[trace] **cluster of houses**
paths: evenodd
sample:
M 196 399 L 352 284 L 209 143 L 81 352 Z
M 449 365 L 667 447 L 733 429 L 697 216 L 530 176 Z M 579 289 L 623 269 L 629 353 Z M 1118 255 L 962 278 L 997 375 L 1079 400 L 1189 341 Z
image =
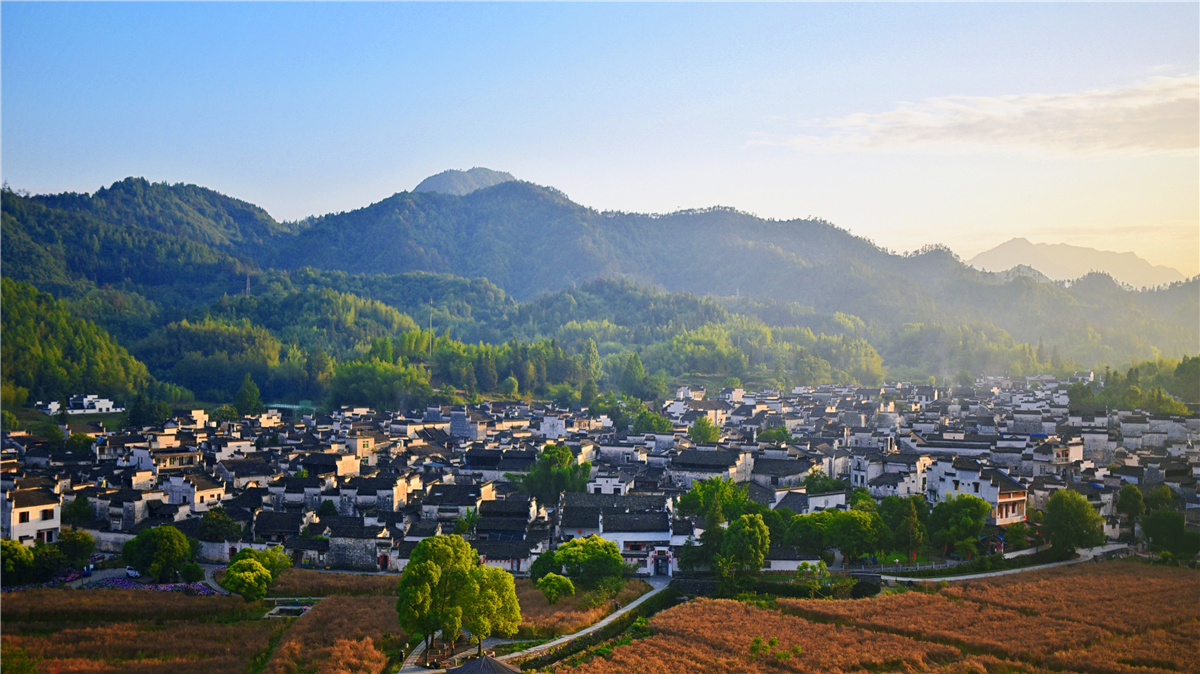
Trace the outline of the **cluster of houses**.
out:
M 242 548 L 282 545 L 300 565 L 347 570 L 402 570 L 418 541 L 436 535 L 464 530 L 487 564 L 526 574 L 534 558 L 568 539 L 594 534 L 617 543 L 626 561 L 648 576 L 675 574 L 681 547 L 696 539 L 704 523 L 675 513 L 676 500 L 697 481 L 719 476 L 746 485 L 750 498 L 770 508 L 785 507 L 800 514 L 847 507 L 847 489 L 809 494 L 804 479 L 817 470 L 877 497 L 923 495 L 932 504 L 963 493 L 978 496 L 993 506 L 988 524 L 996 528 L 1022 521 L 1057 489 L 1078 490 L 1105 516 L 1110 537 L 1120 534 L 1114 495 L 1126 482 L 1145 487 L 1165 484 L 1186 500 L 1190 524 L 1200 515 L 1195 486 L 1200 473 L 1200 416 L 1159 417 L 1128 409 L 1092 417 L 1071 412 L 1063 383 L 1044 376 L 1017 380 L 984 380 L 954 391 L 915 385 L 799 387 L 789 392 L 724 389 L 710 397 L 703 387 L 683 387 L 660 410 L 674 425 L 669 433 L 634 434 L 605 418 L 539 404 L 497 402 L 396 413 L 354 407 L 286 421 L 277 411 L 217 424 L 199 409 L 177 416 L 161 427 L 117 431 L 70 425 L 94 438 L 91 456 L 71 455 L 17 431 L 4 436 L 1 477 L 3 536 L 29 544 L 57 539 L 64 504 L 84 498 L 93 516 L 88 528 L 104 549 L 114 550 L 143 528 L 170 524 L 197 538 L 204 513 L 219 506 L 244 532 L 236 540 L 204 541 L 202 557 L 220 563 Z M 511 477 L 529 472 L 547 443 L 568 447 L 576 460 L 593 466 L 585 493 L 564 493 L 556 502 L 542 503 L 518 490 Z M 693 443 L 686 430 L 703 416 L 722 430 L 717 443 Z M 777 545 L 766 558 L 768 569 L 793 569 L 807 558 Z M 777 435 L 786 428 L 788 442 L 761 441 Z

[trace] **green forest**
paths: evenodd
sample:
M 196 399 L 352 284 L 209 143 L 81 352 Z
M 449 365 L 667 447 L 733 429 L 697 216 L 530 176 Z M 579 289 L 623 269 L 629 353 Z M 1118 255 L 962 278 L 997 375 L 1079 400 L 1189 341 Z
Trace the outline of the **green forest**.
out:
M 126 401 L 140 393 L 158 400 L 228 403 L 249 374 L 268 402 L 316 401 L 320 405 L 363 404 L 392 408 L 493 396 L 533 397 L 580 405 L 609 390 L 648 400 L 666 397 L 674 384 L 739 380 L 749 385 L 780 388 L 828 383 L 878 384 L 886 380 L 954 382 L 985 374 L 1016 376 L 1090 368 L 1141 372 L 1141 381 L 1104 390 L 1163 407 L 1162 394 L 1193 402 L 1198 333 L 1197 280 L 1148 291 L 1131 291 L 1096 273 L 1067 286 L 999 277 L 970 269 L 944 248 L 896 256 L 823 221 L 767 221 L 723 207 L 658 216 L 595 212 L 553 190 L 511 180 L 461 196 L 404 192 L 362 210 L 279 224 L 260 208 L 203 188 L 127 179 L 95 193 L 33 197 L 3 190 L 3 361 L 6 404 L 92 392 Z M 1075 391 L 1081 406 L 1113 403 Z

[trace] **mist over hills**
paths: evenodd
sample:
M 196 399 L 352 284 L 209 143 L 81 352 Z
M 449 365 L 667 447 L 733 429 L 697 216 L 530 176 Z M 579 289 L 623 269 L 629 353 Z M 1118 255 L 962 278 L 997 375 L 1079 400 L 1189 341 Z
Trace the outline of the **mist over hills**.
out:
M 1030 372 L 1196 353 L 1200 348 L 1200 282 L 1195 279 L 1152 290 L 1131 291 L 1104 274 L 1090 274 L 1064 288 L 1030 269 L 995 274 L 971 268 L 943 246 L 898 256 L 823 220 L 766 220 L 723 206 L 658 215 L 598 211 L 573 202 L 556 189 L 508 179 L 482 186 L 502 173 L 488 171 L 475 188 L 459 171 L 424 180 L 427 191 L 402 192 L 360 209 L 281 224 L 257 206 L 197 186 L 126 179 L 96 193 L 26 196 L 3 192 L 3 275 L 64 299 L 74 316 L 94 321 L 162 380 L 211 391 L 248 371 L 286 395 L 284 376 L 320 350 L 339 360 L 359 358 L 379 339 L 401 340 L 418 328 L 432 327 L 447 339 L 490 344 L 553 340 L 554 347 L 578 354 L 593 339 L 610 377 L 628 353 L 640 352 L 648 372 L 756 375 L 775 382 L 864 381 L 929 374 Z M 469 379 L 439 355 L 432 372 L 457 386 Z M 299 389 L 316 396 L 312 381 Z
M 1136 288 L 1155 287 L 1185 280 L 1184 275 L 1174 268 L 1152 264 L 1131 252 L 1120 253 L 1064 244 L 1034 244 L 1024 238 L 1015 238 L 973 257 L 966 263 L 981 270 L 999 272 L 1022 266 L 1034 269 L 1051 279 L 1059 281 L 1073 280 L 1095 271 L 1106 273 L 1118 281 Z

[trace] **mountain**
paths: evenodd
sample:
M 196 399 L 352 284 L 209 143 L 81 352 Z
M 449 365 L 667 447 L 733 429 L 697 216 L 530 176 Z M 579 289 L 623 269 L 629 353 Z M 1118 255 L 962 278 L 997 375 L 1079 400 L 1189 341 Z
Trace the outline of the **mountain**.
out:
M 1115 283 L 1063 288 L 1025 275 L 982 272 L 966 265 L 945 247 L 930 247 L 906 256 L 892 254 L 823 220 L 766 220 L 728 208 L 713 208 L 656 215 L 597 211 L 575 203 L 555 189 L 518 181 L 509 181 L 460 196 L 435 193 L 400 193 L 361 209 L 312 219 L 302 231 L 280 238 L 260 264 L 281 269 L 307 267 L 357 274 L 400 274 L 420 271 L 487 279 L 521 302 L 602 278 L 621 279 L 667 291 L 719 297 L 752 297 L 805 306 L 810 314 L 850 314 L 870 323 L 900 327 L 906 323 L 996 325 L 1020 342 L 1035 343 L 1041 339 L 1064 344 L 1065 355 L 1089 363 L 1098 354 L 1111 355 L 1109 348 L 1077 340 L 1078 330 L 1087 325 L 1102 343 L 1110 341 L 1149 357 L 1155 348 L 1171 354 L 1196 350 L 1200 303 L 1175 294 L 1172 301 L 1150 301 L 1151 294 L 1126 291 Z M 1126 335 L 1132 325 L 1140 326 L 1137 334 Z
M 1152 264 L 1130 252 L 1121 253 L 1063 244 L 1034 244 L 1023 238 L 1015 238 L 970 259 L 967 263 L 981 270 L 1000 272 L 1019 266 L 1026 266 L 1036 270 L 1054 280 L 1074 280 L 1094 271 L 1104 272 L 1119 282 L 1137 288 L 1156 287 L 1185 280 L 1184 275 L 1174 268 Z
M 476 167 L 466 171 L 458 170 L 448 170 L 425 179 L 412 191 L 417 192 L 433 192 L 461 196 L 468 194 L 473 191 L 516 179 L 511 174 L 480 167 Z
M 943 246 L 898 256 L 823 220 L 766 220 L 729 208 L 696 209 L 660 215 L 600 211 L 573 202 L 556 189 L 511 179 L 461 196 L 436 192 L 403 192 L 357 210 L 315 217 L 293 227 L 254 217 L 257 226 L 233 216 L 258 207 L 194 187 L 212 207 L 202 219 L 175 217 L 184 186 L 138 186 L 136 179 L 129 189 L 142 195 L 140 209 L 100 207 L 94 195 L 23 196 L 3 191 L 3 274 L 57 295 L 147 361 L 153 375 L 185 383 L 200 395 L 217 387 L 182 371 L 168 372 L 165 344 L 196 338 L 214 347 L 195 350 L 199 370 L 278 368 L 295 367 L 318 348 L 341 360 L 371 351 L 376 340 L 430 325 L 442 336 L 474 344 L 551 339 L 573 351 L 594 340 L 608 368 L 633 351 L 669 373 L 735 371 L 741 357 L 752 367 L 805 368 L 805 380 L 834 378 L 810 359 L 814 353 L 836 371 L 862 373 L 862 380 L 876 380 L 879 356 L 894 375 L 913 378 L 959 372 L 1016 373 L 1109 363 L 1195 353 L 1200 346 L 1200 279 L 1148 291 L 1133 291 L 1098 273 L 1066 286 L 1049 283 L 1039 273 L 987 273 L 968 266 Z M 274 343 L 244 326 L 267 330 L 282 350 L 277 362 L 260 356 Z M 250 350 L 220 346 L 236 338 Z M 359 300 L 386 304 L 404 317 Z M 276 390 L 287 391 L 286 379 L 277 378 Z M 220 325 L 199 329 L 210 318 Z

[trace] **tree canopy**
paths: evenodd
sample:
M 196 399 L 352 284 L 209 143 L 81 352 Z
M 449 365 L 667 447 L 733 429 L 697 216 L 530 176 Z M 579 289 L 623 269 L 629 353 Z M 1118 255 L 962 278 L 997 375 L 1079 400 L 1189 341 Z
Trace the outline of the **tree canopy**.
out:
M 457 638 L 463 627 L 464 611 L 468 611 L 479 587 L 474 572 L 479 562 L 479 556 L 461 536 L 439 535 L 422 539 L 415 548 L 399 582 L 397 610 L 401 626 L 410 634 L 419 632 L 426 637 L 426 662 L 428 662 L 428 649 L 435 634 L 440 630 L 447 639 Z
M 1061 555 L 1072 554 L 1078 547 L 1090 547 L 1100 545 L 1104 542 L 1103 521 L 1099 514 L 1083 495 L 1078 492 L 1067 489 L 1061 489 L 1054 492 L 1048 500 L 1045 510 L 1045 526 L 1048 540 L 1055 552 Z
M 161 582 L 171 579 L 192 557 L 192 548 L 186 536 L 176 528 L 168 525 L 143 530 L 123 545 L 121 554 L 128 564 L 133 566 L 139 571 Z

